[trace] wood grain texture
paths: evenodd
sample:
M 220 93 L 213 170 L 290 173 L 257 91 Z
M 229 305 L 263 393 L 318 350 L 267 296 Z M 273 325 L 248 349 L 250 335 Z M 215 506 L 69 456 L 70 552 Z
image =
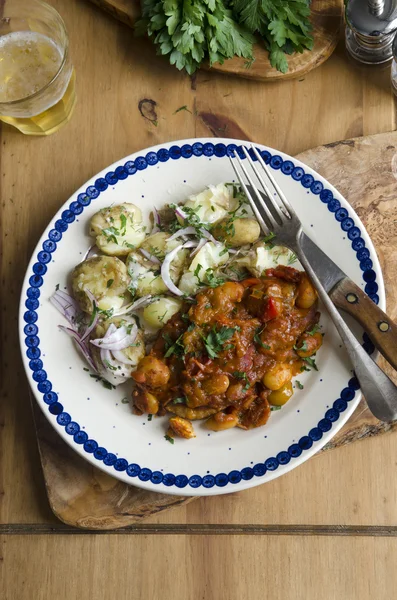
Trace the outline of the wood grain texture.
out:
M 249 600 L 263 597 L 267 600 L 314 600 L 321 596 L 322 600 L 384 600 L 395 597 L 397 548 L 397 538 L 258 536 L 133 536 L 52 536 L 3 536 L 0 540 L 0 596 L 6 600 L 49 600 L 53 599 L 106 600 L 113 598 L 120 600 L 156 599 L 171 600 Z
M 127 526 L 169 508 L 184 504 L 192 500 L 143 491 L 119 482 L 86 462 L 68 447 L 52 429 L 40 413 L 35 410 L 40 453 L 49 501 L 53 512 L 65 523 L 88 529 L 109 529 Z M 349 182 L 353 179 L 356 155 L 360 155 L 360 161 L 367 166 L 364 180 L 363 175 L 356 181 L 356 187 L 350 186 L 349 198 L 354 207 L 360 208 L 359 203 L 367 206 L 362 190 L 366 183 L 373 180 L 372 164 L 377 165 L 383 153 L 396 134 L 383 134 L 376 137 L 375 141 L 365 138 L 346 141 L 342 144 L 332 144 L 324 151 L 323 147 L 304 153 L 312 164 L 319 153 L 324 161 L 316 161 L 317 168 L 323 171 L 324 176 Z M 397 425 L 381 423 L 372 416 L 363 400 L 352 418 L 336 435 L 325 448 L 329 450 L 364 438 L 393 430 Z M 372 238 L 381 250 L 384 245 L 383 232 L 375 229 Z M 376 195 L 383 197 L 384 185 L 389 186 L 389 178 L 383 178 L 376 188 Z M 397 220 L 397 206 L 391 205 L 392 214 Z M 384 252 L 388 256 L 393 248 L 389 247 Z M 393 290 L 397 293 L 397 285 L 392 281 Z M 350 149 L 348 154 L 342 151 L 345 147 Z M 395 193 L 397 190 L 397 180 L 395 183 Z
M 336 306 L 352 316 L 360 323 L 371 339 L 377 348 L 390 364 L 393 368 L 397 370 L 397 324 L 390 319 L 378 306 L 374 304 L 365 292 L 354 283 L 348 277 L 339 282 L 335 288 L 331 291 L 330 296 Z
M 0 280 L 1 284 L 0 339 L 0 522 L 20 524 L 39 523 L 52 527 L 59 524 L 47 501 L 29 402 L 28 386 L 21 363 L 17 327 L 18 303 L 21 283 L 29 258 L 45 226 L 66 199 L 92 175 L 123 156 L 151 145 L 189 137 L 214 135 L 255 140 L 294 155 L 308 148 L 360 135 L 392 130 L 396 127 L 396 108 L 390 89 L 390 72 L 354 66 L 346 60 L 343 43 L 327 62 L 300 81 L 276 82 L 271 85 L 202 71 L 192 79 L 178 72 L 156 55 L 150 42 L 134 39 L 129 28 L 113 20 L 86 0 L 50 0 L 64 19 L 69 32 L 71 52 L 76 69 L 78 102 L 71 123 L 50 138 L 28 139 L 4 124 L 0 130 Z M 286 527 L 309 524 L 313 527 L 341 525 L 384 527 L 397 523 L 397 435 L 376 436 L 377 424 L 367 425 L 365 413 L 356 413 L 361 435 L 374 436 L 362 444 L 348 444 L 341 450 L 326 452 L 287 475 L 268 484 L 239 494 L 215 498 L 201 498 L 189 504 L 158 513 L 143 522 L 171 527 L 194 524 L 250 527 L 281 524 Z M 382 179 L 383 158 L 378 156 L 378 168 Z M 190 111 L 174 112 L 185 104 Z M 389 229 L 392 224 L 386 215 L 384 220 Z
M 236 57 L 226 61 L 223 65 L 216 63 L 211 67 L 205 63 L 202 68 L 250 79 L 268 82 L 301 78 L 327 60 L 335 49 L 338 42 L 342 23 L 343 0 L 313 0 L 311 7 L 311 19 L 313 30 L 314 45 L 312 51 L 305 50 L 302 54 L 296 53 L 288 58 L 289 70 L 284 74 L 271 67 L 268 54 L 262 44 L 255 44 L 255 62 L 248 68 L 246 59 Z M 139 0 L 89 0 L 95 4 L 128 25 L 132 26 L 140 16 Z

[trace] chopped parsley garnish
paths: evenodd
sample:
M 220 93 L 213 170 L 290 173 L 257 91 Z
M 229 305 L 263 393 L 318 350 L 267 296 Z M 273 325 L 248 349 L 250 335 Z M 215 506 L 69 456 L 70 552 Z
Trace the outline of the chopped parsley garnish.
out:
M 187 105 L 184 105 L 175 110 L 173 114 L 175 115 L 176 114 L 182 111 L 186 111 L 190 113 L 191 114 L 192 114 L 190 110 L 187 107 Z
M 194 271 L 194 275 L 198 280 L 199 283 L 201 283 L 199 276 L 199 274 L 202 268 L 202 266 L 199 262 L 196 267 Z
M 58 282 L 55 287 L 55 290 L 58 291 L 60 286 L 60 285 Z
M 195 323 L 192 323 L 188 326 L 187 331 L 189 332 L 193 331 L 195 328 Z
M 107 288 L 110 288 L 114 282 L 114 279 L 109 279 L 107 282 Z
M 164 437 L 166 440 L 172 444 L 174 444 L 174 438 L 173 438 L 167 434 Z
M 320 327 L 318 324 L 315 324 L 311 330 L 306 332 L 307 334 L 312 336 L 319 331 Z
M 230 343 L 225 346 L 225 342 L 232 338 L 236 330 L 235 328 L 230 328 L 223 325 L 220 330 L 216 332 L 215 325 L 210 332 L 206 337 L 202 336 L 204 342 L 205 348 L 209 357 L 213 359 L 218 357 L 218 353 L 233 347 Z
M 298 380 L 295 380 L 295 382 L 299 390 L 300 388 L 300 390 L 304 389 L 304 387 L 302 383 Z
M 313 369 L 317 371 L 318 371 L 318 368 L 314 359 L 310 357 L 305 357 L 307 358 L 303 358 L 303 359 L 307 365 L 308 365 L 309 369 L 306 368 L 305 370 L 307 370 Z
M 293 348 L 295 351 L 301 351 L 306 352 L 308 349 L 307 342 L 308 341 L 304 340 L 301 347 L 296 347 L 298 346 L 294 345 Z
M 257 330 L 254 336 L 254 341 L 260 345 L 260 346 L 266 350 L 270 350 L 271 348 L 272 347 L 268 345 L 262 342 L 262 341 L 260 338 L 261 333 L 263 332 L 265 328 L 263 328 L 258 330 Z
M 232 373 L 235 378 L 242 380 L 246 382 L 246 384 L 243 389 L 243 391 L 247 391 L 250 387 L 250 382 L 248 378 L 246 372 L 236 371 Z
M 102 385 L 106 388 L 112 390 L 110 389 L 115 389 L 116 386 L 115 386 L 99 375 L 95 374 L 90 374 L 90 377 L 95 378 L 95 381 L 98 382 L 102 382 Z
M 219 257 L 222 256 L 228 252 L 228 248 L 226 247 L 219 253 Z
M 298 257 L 297 257 L 296 253 L 295 253 L 291 251 L 291 252 L 288 259 L 288 263 L 287 263 L 289 266 L 293 264 L 297 261 Z
M 121 231 L 121 235 L 124 236 L 126 232 L 126 228 L 127 222 L 126 216 L 123 214 L 120 215 Z
M 272 241 L 276 236 L 276 234 L 272 232 L 270 232 L 263 240 L 264 243 L 266 244 Z
M 112 226 L 102 230 L 103 236 L 104 234 L 108 242 L 113 242 L 118 245 L 117 235 L 120 235 L 120 231 L 116 228 Z
M 124 404 L 128 404 L 129 402 L 129 398 L 127 397 L 125 397 L 121 399 L 121 403 Z
M 272 406 L 270 407 L 271 411 L 276 411 L 281 410 L 282 407 L 280 406 Z
M 210 268 L 208 268 L 205 273 L 207 282 L 202 284 L 213 288 L 217 287 L 221 285 L 225 282 L 225 279 L 222 277 L 215 276 L 214 269 Z
M 131 249 L 135 249 L 135 245 L 132 244 L 127 242 L 125 239 L 123 242 L 123 245 Z
M 152 421 L 153 415 L 152 414 L 148 414 L 148 421 Z
M 181 356 L 185 353 L 185 349 L 182 341 L 184 333 L 182 333 L 174 343 L 168 334 L 161 335 L 166 342 L 166 347 L 167 349 L 164 355 L 165 358 L 168 358 L 174 354 L 177 356 Z
M 175 404 L 186 404 L 186 402 L 187 398 L 184 396 L 182 397 L 178 397 L 172 400 L 172 403 Z
M 112 366 L 108 360 L 104 360 L 104 365 L 105 363 L 106 367 L 113 371 L 116 371 L 117 369 L 117 367 Z
M 85 367 L 83 367 L 83 370 L 87 372 L 89 372 L 89 369 Z

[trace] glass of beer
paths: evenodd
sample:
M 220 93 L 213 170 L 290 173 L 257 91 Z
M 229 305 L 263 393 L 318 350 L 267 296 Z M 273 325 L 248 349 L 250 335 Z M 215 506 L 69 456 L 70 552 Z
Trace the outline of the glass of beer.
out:
M 0 3 L 0 119 L 17 128 L 23 133 L 29 135 L 51 135 L 70 120 L 76 100 L 75 85 L 75 73 L 70 59 L 68 35 L 63 20 L 55 9 L 40 0 L 6 0 Z

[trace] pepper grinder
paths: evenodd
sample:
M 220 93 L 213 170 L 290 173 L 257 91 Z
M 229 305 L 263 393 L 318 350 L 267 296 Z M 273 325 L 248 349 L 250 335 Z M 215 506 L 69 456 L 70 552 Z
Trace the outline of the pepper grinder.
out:
M 393 52 L 392 46 L 397 27 L 397 0 L 347 0 L 345 12 L 346 22 L 346 47 L 351 56 L 359 62 L 373 65 L 386 63 L 392 60 Z

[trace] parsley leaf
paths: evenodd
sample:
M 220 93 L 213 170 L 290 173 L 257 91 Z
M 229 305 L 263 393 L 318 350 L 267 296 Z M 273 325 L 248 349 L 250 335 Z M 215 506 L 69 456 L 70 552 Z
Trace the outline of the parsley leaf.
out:
M 298 380 L 295 380 L 295 382 L 299 390 L 300 388 L 300 390 L 304 389 L 304 387 L 302 383 Z
M 311 330 L 306 332 L 307 334 L 312 336 L 320 330 L 320 326 L 317 324 L 315 324 Z
M 175 115 L 176 114 L 182 111 L 186 111 L 190 113 L 191 114 L 192 114 L 190 110 L 187 107 L 187 105 L 184 105 L 175 110 L 173 114 Z
M 181 356 L 185 353 L 185 349 L 182 341 L 184 333 L 182 333 L 174 343 L 168 334 L 163 334 L 163 338 L 166 342 L 166 347 L 167 349 L 165 355 L 164 353 L 164 358 L 168 358 L 174 354 L 177 356 Z
M 281 410 L 282 407 L 280 406 L 274 406 L 276 405 L 270 407 L 271 411 L 276 411 Z
M 209 59 L 210 66 L 216 62 L 223 63 L 225 59 L 236 56 L 252 59 L 252 49 L 254 38 L 247 28 L 240 25 L 234 20 L 232 12 L 229 8 L 229 3 L 224 0 L 196 0 L 182 3 L 174 0 L 141 0 L 142 18 L 136 25 L 135 32 L 139 35 L 147 34 L 153 40 L 157 48 L 157 54 L 168 56 L 171 64 L 180 70 L 185 69 L 190 75 L 195 72 L 204 59 Z
M 172 444 L 174 444 L 174 438 L 173 438 L 167 434 L 164 437 L 166 440 Z
M 114 281 L 114 279 L 109 279 L 107 282 L 107 288 L 110 288 Z
M 178 397 L 172 400 L 172 404 L 186 404 L 186 402 L 187 398 L 184 396 L 182 397 Z
M 206 337 L 202 336 L 204 342 L 205 348 L 209 357 L 213 359 L 218 357 L 218 353 L 231 348 L 233 346 L 230 344 L 224 346 L 225 342 L 232 338 L 236 330 L 235 328 L 230 328 L 223 325 L 220 330 L 216 332 L 215 325 Z
M 272 347 L 268 345 L 262 342 L 262 341 L 260 338 L 261 333 L 262 333 L 265 328 L 263 328 L 257 330 L 254 336 L 254 341 L 260 345 L 263 348 L 267 350 L 270 350 L 271 348 Z
M 288 70 L 287 55 L 296 52 L 300 53 L 307 49 L 313 49 L 313 38 L 311 34 L 312 27 L 309 19 L 310 13 L 310 0 L 231 0 L 235 18 L 251 32 L 258 32 L 263 39 L 265 46 L 268 50 L 271 65 L 285 74 Z
M 243 391 L 247 391 L 250 387 L 250 382 L 248 378 L 246 372 L 236 371 L 232 373 L 235 378 L 242 380 L 246 382 L 246 384 L 243 389 Z
M 316 364 L 314 359 L 310 357 L 305 357 L 307 358 L 303 358 L 303 359 L 307 364 L 309 368 L 309 369 L 306 368 L 305 370 L 307 370 L 313 369 L 317 371 L 318 371 L 318 368 Z

